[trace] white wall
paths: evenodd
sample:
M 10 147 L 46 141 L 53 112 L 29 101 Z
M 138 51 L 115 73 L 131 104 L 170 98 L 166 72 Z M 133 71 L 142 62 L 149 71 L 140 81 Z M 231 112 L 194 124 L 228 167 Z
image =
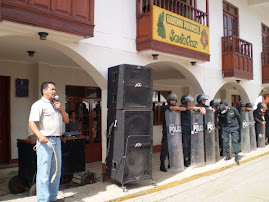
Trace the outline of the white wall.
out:
M 34 102 L 37 95 L 37 88 L 35 84 L 36 83 L 35 70 L 35 65 L 31 64 L 1 60 L 0 61 L 0 76 L 10 76 L 10 91 L 11 123 L 11 148 L 12 158 L 17 158 L 17 150 L 16 139 L 23 139 L 27 137 L 27 128 L 29 115 L 29 111 L 33 102 Z M 19 98 L 15 97 L 15 78 L 29 79 L 29 98 Z
M 76 69 L 61 67 L 55 67 L 48 64 L 33 64 L 11 61 L 0 60 L 0 76 L 10 76 L 10 80 L 11 84 L 10 86 L 11 92 L 10 98 L 11 112 L 11 159 L 17 158 L 17 144 L 16 146 L 17 139 L 25 139 L 27 136 L 27 128 L 28 124 L 29 114 L 32 104 L 40 98 L 40 84 L 38 84 L 38 69 L 41 65 L 43 69 L 47 69 L 48 74 L 39 80 L 42 82 L 47 81 L 51 81 L 56 82 L 56 88 L 57 92 L 60 96 L 60 101 L 65 104 L 65 85 L 95 86 L 98 87 L 91 77 L 87 74 L 84 70 L 76 68 Z M 29 79 L 29 98 L 19 98 L 15 97 L 15 78 Z
M 35 93 L 28 98 L 14 98 L 14 94 L 11 95 L 12 109 L 12 133 L 14 137 L 12 141 L 12 159 L 17 155 L 14 149 L 16 147 L 14 141 L 19 137 L 23 136 L 22 132 L 28 115 L 24 110 L 29 109 L 34 100 L 38 97 L 37 88 L 34 82 L 39 84 L 44 78 L 41 73 L 43 67 L 48 73 L 47 80 L 56 80 L 57 88 L 62 100 L 64 97 L 64 87 L 65 83 L 72 85 L 98 85 L 106 92 L 107 68 L 116 65 L 124 63 L 142 65 L 147 65 L 152 63 L 152 56 L 136 52 L 136 0 L 117 0 L 113 1 L 103 0 L 99 0 L 95 2 L 95 24 L 94 37 L 75 42 L 57 38 L 51 37 L 47 44 L 61 51 L 73 60 L 86 71 L 69 69 L 58 67 L 52 67 L 47 64 L 41 64 L 35 65 L 1 61 L 1 65 L 0 74 L 11 76 L 11 87 L 14 86 L 14 78 L 21 77 L 30 78 L 30 91 Z M 222 86 L 228 82 L 235 82 L 235 78 L 222 78 L 222 61 L 221 38 L 223 35 L 223 15 L 222 0 L 209 0 L 210 22 L 210 62 L 198 61 L 197 66 L 191 66 L 188 61 L 177 56 L 165 54 L 160 54 L 159 61 L 168 61 L 174 62 L 180 65 L 184 74 L 189 72 L 196 79 L 191 79 L 192 83 L 192 87 L 189 92 L 192 94 L 199 93 L 197 90 L 199 85 L 203 93 L 213 98 Z M 241 81 L 240 85 L 244 88 L 250 101 L 254 103 L 259 94 L 262 89 L 261 80 L 261 66 L 260 55 L 262 46 L 261 41 L 261 22 L 269 26 L 269 21 L 268 14 L 256 7 L 248 7 L 248 0 L 230 0 L 230 2 L 239 8 L 239 34 L 241 38 L 253 44 L 253 53 L 254 80 L 250 81 Z M 180 86 L 175 88 L 168 86 L 158 86 L 159 89 L 165 89 L 175 91 L 179 97 L 184 93 Z M 161 135 L 161 131 L 157 125 L 154 129 L 154 144 L 160 143 Z M 204 1 L 198 1 L 198 9 L 205 10 L 205 6 Z M 21 123 L 15 115 L 18 111 L 21 112 L 24 119 Z M 106 98 L 104 92 L 102 97 L 103 101 L 102 106 L 104 109 Z M 102 126 L 106 125 L 105 112 L 102 121 Z M 19 33 L 27 36 L 31 31 L 30 29 L 24 33 Z M 34 76 L 36 70 L 39 77 Z M 16 32 L 15 28 L 11 33 Z M 105 128 L 102 128 L 103 135 Z M 11 68 L 2 68 L 6 66 Z

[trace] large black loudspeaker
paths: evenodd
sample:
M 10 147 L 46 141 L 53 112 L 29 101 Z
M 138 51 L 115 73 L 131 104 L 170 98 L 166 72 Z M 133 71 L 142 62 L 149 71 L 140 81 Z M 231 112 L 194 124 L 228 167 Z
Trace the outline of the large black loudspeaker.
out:
M 144 179 L 152 179 L 152 147 L 153 141 L 152 136 L 153 114 L 152 110 L 135 111 L 133 110 L 108 110 L 108 127 L 113 126 L 112 132 L 110 138 L 108 138 L 108 152 L 107 161 L 108 175 L 113 179 L 123 184 L 132 181 Z
M 122 64 L 108 69 L 108 101 L 107 105 L 109 109 L 152 109 L 152 99 L 153 77 L 153 70 L 149 67 L 133 65 Z

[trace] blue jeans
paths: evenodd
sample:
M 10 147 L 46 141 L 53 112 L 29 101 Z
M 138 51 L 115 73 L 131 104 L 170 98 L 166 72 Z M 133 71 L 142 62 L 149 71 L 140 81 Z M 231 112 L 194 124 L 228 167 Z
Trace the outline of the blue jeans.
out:
M 49 140 L 53 146 L 56 152 L 57 157 L 58 167 L 57 175 L 53 183 L 51 183 L 51 179 L 55 172 L 56 168 L 56 163 L 54 153 L 52 148 L 49 142 L 45 144 L 41 144 L 38 139 L 37 142 L 37 173 L 36 180 L 37 200 L 40 201 L 45 202 L 56 201 L 58 193 L 60 181 L 61 173 L 61 166 L 62 162 L 61 151 L 61 139 L 56 137 L 48 137 Z

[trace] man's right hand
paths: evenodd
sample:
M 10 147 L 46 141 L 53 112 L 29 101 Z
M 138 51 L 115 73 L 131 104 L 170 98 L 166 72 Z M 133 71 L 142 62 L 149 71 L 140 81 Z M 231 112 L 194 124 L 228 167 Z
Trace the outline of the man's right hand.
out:
M 200 111 L 202 114 L 206 114 L 206 110 L 203 106 L 202 108 L 201 106 Z
M 44 136 L 43 136 L 39 137 L 40 144 L 41 143 L 47 143 L 48 142 L 48 138 Z

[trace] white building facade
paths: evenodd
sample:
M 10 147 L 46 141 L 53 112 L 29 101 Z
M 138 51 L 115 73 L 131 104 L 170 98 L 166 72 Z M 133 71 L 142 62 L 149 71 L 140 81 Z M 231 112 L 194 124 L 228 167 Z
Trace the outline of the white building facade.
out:
M 6 83 L 0 87 L 7 89 L 1 94 L 6 110 L 0 116 L 2 131 L 1 137 L 5 146 L 1 152 L 2 157 L 0 163 L 13 163 L 18 159 L 16 140 L 26 138 L 29 112 L 32 104 L 40 98 L 40 84 L 45 81 L 52 81 L 56 83 L 56 89 L 62 103 L 71 110 L 71 101 L 74 111 L 82 109 L 82 103 L 86 104 L 87 112 L 91 121 L 84 129 L 90 132 L 88 141 L 99 145 L 85 149 L 89 153 L 87 162 L 100 160 L 104 163 L 106 156 L 107 104 L 107 80 L 108 68 L 121 64 L 131 64 L 152 67 L 154 73 L 153 88 L 155 95 L 153 101 L 162 103 L 167 92 L 175 92 L 179 99 L 182 95 L 189 94 L 195 97 L 200 94 L 208 95 L 210 99 L 218 98 L 228 100 L 231 105 L 235 105 L 241 100 L 248 102 L 255 103 L 257 98 L 269 89 L 268 83 L 262 70 L 268 63 L 262 63 L 261 54 L 267 51 L 263 44 L 269 43 L 269 33 L 266 43 L 263 39 L 262 27 L 268 28 L 264 35 L 269 32 L 269 0 L 207 0 L 188 1 L 119 0 L 113 1 L 105 0 L 90 0 L 85 4 L 91 8 L 90 13 L 87 17 L 91 22 L 82 27 L 87 34 L 73 31 L 66 31 L 64 27 L 58 27 L 57 23 L 49 25 L 40 20 L 40 24 L 29 17 L 28 22 L 12 18 L 12 12 L 22 12 L 26 9 L 28 13 L 36 13 L 36 9 L 42 17 L 44 6 L 38 0 L 31 6 L 28 1 L 23 1 L 25 5 L 16 1 L 1 1 L 0 6 L 0 78 Z M 147 25 L 140 21 L 141 13 L 151 16 L 152 9 L 154 2 L 156 7 L 169 9 L 176 17 L 183 15 L 190 18 L 188 8 L 194 8 L 207 14 L 209 24 L 207 32 L 209 52 L 201 54 L 199 51 L 191 50 L 190 54 L 184 54 L 184 50 L 188 51 L 188 47 L 177 52 L 178 45 L 161 46 L 166 42 L 159 43 L 156 49 L 152 42 L 149 48 L 145 46 L 138 48 L 138 42 L 143 33 L 140 28 L 147 30 Z M 238 74 L 225 76 L 223 57 L 227 60 L 222 43 L 226 28 L 228 37 L 234 35 L 241 40 L 238 44 L 235 39 L 226 43 L 230 49 L 243 41 L 247 42 L 241 52 L 237 49 L 232 54 L 240 53 L 236 62 L 231 64 L 231 68 L 236 69 L 236 64 L 243 65 Z M 162 134 L 161 121 L 156 120 L 153 129 L 153 143 L 156 152 L 160 149 Z M 57 11 L 57 6 L 48 0 L 47 8 L 53 13 L 58 13 L 64 20 L 66 14 Z M 173 2 L 182 2 L 187 5 L 183 10 L 180 15 L 176 14 L 176 7 L 171 6 Z M 26 89 L 25 94 L 21 95 L 15 93 L 22 88 L 16 81 L 21 82 Z M 244 69 L 245 54 L 249 59 L 251 69 Z M 48 33 L 46 40 L 40 40 L 38 32 L 44 32 Z M 224 17 L 225 11 L 233 18 L 228 18 L 227 26 Z M 35 51 L 33 57 L 29 56 L 27 51 Z M 153 115 L 157 116 L 157 110 L 155 102 Z M 158 55 L 157 61 L 153 59 L 153 53 Z M 80 29 L 67 23 L 65 27 L 73 26 L 78 30 Z M 76 7 L 83 11 L 84 7 Z M 251 55 L 245 53 L 252 50 Z M 98 106 L 100 114 L 96 114 Z M 144 9 L 143 5 L 150 5 Z M 79 94 L 78 90 L 85 93 Z M 81 117 L 87 116 L 81 113 Z M 230 42 L 235 45 L 229 46 Z M 16 5 L 20 5 L 18 10 Z M 87 31 L 90 26 L 91 30 Z M 100 136 L 99 140 L 96 136 Z

